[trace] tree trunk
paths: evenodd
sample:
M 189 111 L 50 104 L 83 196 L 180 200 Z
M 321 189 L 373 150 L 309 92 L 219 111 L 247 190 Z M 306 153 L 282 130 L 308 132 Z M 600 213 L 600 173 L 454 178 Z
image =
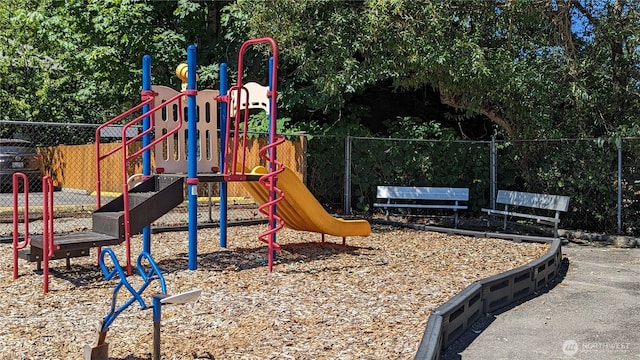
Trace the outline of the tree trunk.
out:
M 440 94 L 440 99 L 443 104 L 456 108 L 464 109 L 468 109 L 485 116 L 489 119 L 494 123 L 499 126 L 510 136 L 514 135 L 514 131 L 509 121 L 499 114 L 499 110 L 496 108 L 480 107 L 480 108 L 465 106 L 465 104 L 462 104 L 451 95 L 446 95 L 441 89 Z

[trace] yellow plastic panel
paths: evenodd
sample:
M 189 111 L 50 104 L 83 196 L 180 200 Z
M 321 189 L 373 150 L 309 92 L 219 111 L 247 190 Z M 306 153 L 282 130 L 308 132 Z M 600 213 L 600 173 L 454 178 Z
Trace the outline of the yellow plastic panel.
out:
M 331 216 L 291 169 L 285 167 L 283 172 L 278 174 L 277 187 L 284 192 L 284 199 L 277 203 L 277 215 L 283 219 L 286 227 L 294 230 L 315 232 L 339 237 L 358 236 L 369 236 L 371 231 L 370 224 L 365 220 L 346 220 Z M 264 204 L 269 201 L 269 193 L 267 188 L 258 182 L 242 182 L 243 186 L 260 205 Z M 258 166 L 253 169 L 251 174 L 263 175 L 267 173 L 266 167 Z

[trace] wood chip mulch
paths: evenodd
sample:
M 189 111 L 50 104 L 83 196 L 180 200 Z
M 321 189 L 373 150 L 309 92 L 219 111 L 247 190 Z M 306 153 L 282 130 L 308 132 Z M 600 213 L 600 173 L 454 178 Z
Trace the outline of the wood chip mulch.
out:
M 152 235 L 152 255 L 164 273 L 169 293 L 175 294 L 197 288 L 203 290 L 200 299 L 187 305 L 168 305 L 162 307 L 161 348 L 163 359 L 413 359 L 431 311 L 475 281 L 525 264 L 547 252 L 548 244 L 518 243 L 495 239 L 475 238 L 374 225 L 371 237 L 347 238 L 347 246 L 342 246 L 340 238 L 328 237 L 325 243 L 320 243 L 320 235 L 286 230 L 278 232 L 278 241 L 282 244 L 272 273 L 267 273 L 265 245 L 257 240 L 258 233 L 266 230 L 266 225 L 229 227 L 227 249 L 219 248 L 219 229 L 205 229 L 198 232 L 198 270 L 187 271 L 187 232 L 169 232 Z M 2 244 L 0 260 L 0 359 L 81 359 L 84 346 L 97 340 L 96 325 L 108 312 L 116 280 L 106 281 L 99 268 L 94 265 L 95 256 L 72 260 L 71 270 L 66 270 L 64 260 L 53 260 L 49 294 L 42 294 L 42 277 L 34 263 L 19 262 L 20 277 L 13 282 L 11 244 Z M 115 359 L 149 359 L 153 350 L 153 323 L 151 310 L 142 311 L 135 302 L 114 321 L 108 333 L 109 355 Z M 113 247 L 121 264 L 125 262 L 123 245 Z M 140 237 L 132 239 L 132 254 L 139 254 Z M 118 296 L 118 306 L 130 298 L 123 288 Z M 141 284 L 140 276 L 128 277 L 134 286 Z M 156 287 L 145 290 L 145 299 L 149 301 Z

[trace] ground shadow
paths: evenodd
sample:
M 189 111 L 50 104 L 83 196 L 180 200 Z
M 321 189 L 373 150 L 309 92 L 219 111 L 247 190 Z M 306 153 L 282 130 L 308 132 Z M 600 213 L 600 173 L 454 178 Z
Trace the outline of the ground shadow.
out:
M 490 232 L 532 236 L 553 237 L 553 227 L 539 225 L 534 223 L 518 222 L 508 221 L 506 230 L 505 231 L 503 221 L 474 218 L 460 218 L 457 230 L 464 230 L 475 231 L 483 233 Z M 446 229 L 456 229 L 454 221 L 451 217 L 439 216 L 405 216 L 391 216 L 390 220 L 385 220 L 382 218 L 372 219 L 373 222 L 379 224 L 396 224 L 400 226 L 422 225 L 429 226 L 438 227 Z
M 267 245 L 249 248 L 234 248 L 230 250 L 223 250 L 198 254 L 197 263 L 198 268 L 216 271 L 240 271 L 263 267 L 267 267 Z M 359 257 L 362 250 L 376 250 L 370 247 L 358 247 L 329 242 L 304 242 L 306 243 L 282 244 L 274 259 L 274 264 L 291 264 L 326 260 L 341 254 L 346 254 Z M 84 287 L 99 288 L 113 288 L 113 282 L 105 280 L 104 275 L 98 265 L 92 264 L 74 264 L 68 269 L 61 263 L 56 262 L 50 264 L 49 273 L 57 278 L 67 281 L 80 288 Z M 159 260 L 157 264 L 163 274 L 179 272 L 188 268 L 188 253 L 177 253 L 169 259 Z M 338 270 L 325 267 L 305 272 L 316 272 L 330 270 Z M 136 276 L 137 272 L 134 262 L 132 276 Z M 295 272 L 295 268 L 287 268 L 286 272 Z M 42 275 L 42 270 L 33 270 L 37 274 Z
M 263 267 L 267 265 L 268 248 L 264 246 L 250 248 L 234 248 L 230 250 L 223 250 L 198 254 L 197 264 L 199 268 L 217 271 L 240 271 Z M 368 249 L 361 247 L 357 247 L 327 242 L 306 242 L 293 244 L 280 244 L 281 248 L 276 254 L 273 264 L 285 264 L 325 260 L 336 256 L 340 254 L 359 255 L 359 251 Z M 163 273 L 172 273 L 186 269 L 188 262 L 188 253 L 179 253 L 171 258 L 159 261 L 158 265 Z
M 104 276 L 99 266 L 87 264 L 83 265 L 72 264 L 70 269 L 66 269 L 65 267 L 61 267 L 49 268 L 49 274 L 58 278 L 67 281 L 78 287 L 105 288 L 111 288 L 114 286 L 109 282 L 105 281 Z M 34 273 L 42 274 L 42 270 L 35 270 Z
M 148 356 L 144 357 L 135 356 L 130 354 L 123 358 L 118 357 L 116 358 L 109 357 L 110 360 L 147 360 L 152 359 L 152 354 L 148 354 Z
M 214 360 L 215 356 L 206 350 L 204 353 L 193 353 L 191 359 L 196 360 Z M 148 356 L 144 357 L 135 356 L 130 354 L 123 358 L 119 357 L 117 358 L 113 358 L 109 357 L 110 360 L 148 360 L 153 358 L 152 354 L 148 354 Z
M 547 286 L 540 290 L 503 308 L 501 308 L 491 313 L 482 314 L 480 318 L 466 331 L 448 347 L 441 352 L 440 357 L 441 360 L 457 360 L 462 358 L 461 353 L 485 330 L 494 322 L 497 316 L 506 312 L 528 301 L 548 292 L 554 288 L 565 279 L 570 263 L 568 258 L 563 258 L 559 267 L 558 275 L 554 281 Z

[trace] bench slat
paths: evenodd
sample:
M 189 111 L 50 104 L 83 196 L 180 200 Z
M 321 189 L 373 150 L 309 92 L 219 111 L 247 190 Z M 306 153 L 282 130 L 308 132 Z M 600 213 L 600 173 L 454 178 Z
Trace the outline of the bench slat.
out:
M 506 232 L 507 224 L 507 217 L 511 216 L 523 218 L 533 219 L 539 222 L 545 222 L 553 225 L 554 229 L 554 236 L 558 238 L 558 225 L 560 221 L 559 216 L 561 212 L 566 212 L 568 208 L 570 197 L 566 196 L 533 193 L 503 190 L 499 190 L 496 199 L 496 205 L 504 205 L 504 210 L 490 209 L 481 208 L 481 212 L 485 212 L 489 215 L 501 215 L 504 217 L 503 222 L 503 228 Z M 555 211 L 555 217 L 537 215 L 508 210 L 510 206 L 551 211 Z
M 377 186 L 377 198 L 384 199 L 401 199 L 424 200 L 435 200 L 468 201 L 469 197 L 469 189 L 467 188 L 426 187 L 415 187 L 393 186 Z
M 389 207 L 404 208 L 421 208 L 442 209 L 468 209 L 468 207 L 463 205 L 456 205 L 422 204 L 407 204 L 385 203 L 374 203 L 373 205 L 376 207 L 381 207 L 385 208 Z
M 570 198 L 567 196 L 540 194 L 523 192 L 499 190 L 496 200 L 496 203 L 502 204 L 506 204 L 514 206 L 519 206 L 567 212 Z
M 387 203 L 374 203 L 374 207 L 381 207 L 386 210 L 387 220 L 389 220 L 389 208 L 404 208 L 427 209 L 449 209 L 454 211 L 454 222 L 456 229 L 458 225 L 458 210 L 468 209 L 466 205 L 460 205 L 458 201 L 468 201 L 469 197 L 469 188 L 425 187 L 389 186 L 377 186 L 377 198 L 387 200 Z M 402 201 L 428 201 L 432 203 L 403 203 Z M 435 202 L 446 202 L 436 204 Z
M 542 216 L 530 214 L 514 212 L 509 211 L 505 211 L 490 209 L 486 209 L 482 208 L 481 211 L 485 212 L 489 215 L 497 215 L 514 216 L 523 218 L 527 218 L 542 221 L 547 221 L 553 223 L 558 223 L 561 221 L 553 217 Z

